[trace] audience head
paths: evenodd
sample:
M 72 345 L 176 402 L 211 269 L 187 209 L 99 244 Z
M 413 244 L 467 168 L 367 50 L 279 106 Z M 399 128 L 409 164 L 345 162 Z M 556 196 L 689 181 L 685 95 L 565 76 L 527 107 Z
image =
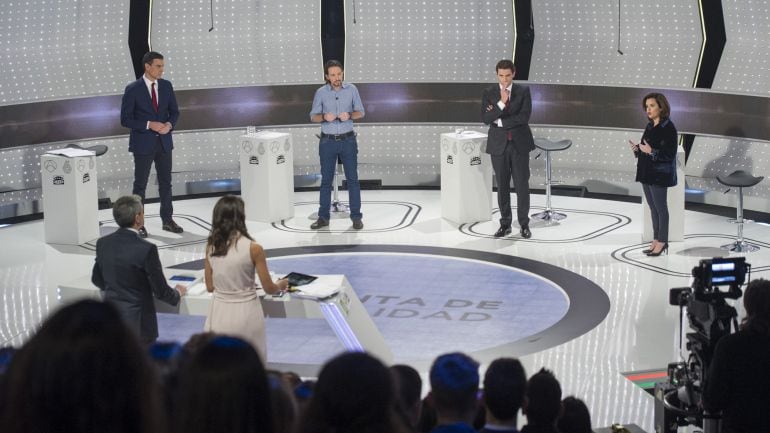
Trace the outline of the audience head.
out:
M 770 280 L 762 279 L 755 279 L 747 285 L 743 298 L 744 307 L 746 312 L 746 316 L 743 320 L 742 325 L 742 329 L 761 334 L 770 335 Z
M 298 415 L 298 407 L 290 385 L 287 378 L 279 372 L 272 371 L 268 373 L 268 381 L 270 389 L 271 399 L 271 407 L 274 426 L 273 433 L 293 433 L 295 430 L 296 422 Z
M 562 401 L 563 411 L 557 422 L 558 430 L 562 433 L 592 433 L 590 414 L 588 408 L 582 400 L 572 396 L 568 396 Z
M 432 365 L 430 370 L 431 398 L 438 417 L 439 423 L 449 420 L 462 421 L 470 424 L 473 420 L 476 413 L 479 382 L 478 363 L 463 353 L 450 353 L 439 356 Z
M 349 352 L 337 356 L 326 363 L 320 373 L 304 415 L 301 433 L 354 433 L 377 432 L 388 433 L 405 431 L 405 427 L 396 412 L 396 396 L 391 372 L 380 361 L 368 354 L 359 352 Z
M 231 195 L 226 195 L 219 199 L 216 204 L 213 211 L 211 232 L 208 238 L 207 251 L 213 256 L 221 256 L 226 255 L 233 243 L 241 236 L 252 239 L 248 233 L 245 221 L 245 210 L 243 200 L 239 197 Z
M 484 380 L 483 402 L 487 410 L 487 416 L 495 419 L 487 419 L 496 423 L 516 425 L 517 413 L 525 401 L 527 381 L 525 371 L 519 360 L 512 358 L 498 358 L 491 363 L 485 373 Z
M 112 209 L 114 218 L 119 227 L 123 228 L 140 227 L 144 224 L 144 215 L 141 197 L 137 195 L 130 195 L 118 198 L 115 202 Z
M 422 380 L 418 372 L 413 367 L 406 365 L 400 364 L 389 367 L 394 376 L 397 390 L 397 397 L 399 408 L 403 413 L 408 423 L 409 427 L 415 428 L 420 417 L 422 384 Z
M 160 432 L 164 427 L 159 384 L 147 357 L 137 338 L 122 320 L 117 310 L 109 304 L 91 300 L 85 300 L 63 307 L 45 320 L 38 332 L 16 353 L 4 378 L 2 412 L 0 416 L 0 430 L 4 433 L 53 432 L 104 433 Z
M 4 374 L 12 359 L 16 351 L 15 347 L 9 346 L 0 348 L 0 375 Z
M 261 360 L 255 349 L 250 344 L 239 338 L 226 336 L 217 336 L 208 341 L 181 364 L 178 377 L 173 428 L 180 433 L 273 433 L 273 423 L 270 394 L 267 376 Z
M 527 404 L 525 410 L 528 422 L 528 424 L 547 425 L 554 425 L 561 412 L 561 388 L 559 383 L 555 377 L 550 371 L 544 368 L 530 378 L 527 384 Z

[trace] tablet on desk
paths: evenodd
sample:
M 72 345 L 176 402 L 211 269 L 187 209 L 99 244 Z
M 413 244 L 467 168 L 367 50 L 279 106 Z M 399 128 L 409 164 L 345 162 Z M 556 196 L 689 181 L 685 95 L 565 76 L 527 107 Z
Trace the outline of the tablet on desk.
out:
M 291 287 L 295 287 L 309 284 L 310 283 L 317 279 L 317 277 L 300 273 L 294 272 L 290 272 L 292 273 L 287 274 L 284 278 L 288 279 L 289 285 Z
M 169 278 L 169 280 L 180 284 L 189 284 L 197 279 L 195 276 L 185 275 L 174 275 Z

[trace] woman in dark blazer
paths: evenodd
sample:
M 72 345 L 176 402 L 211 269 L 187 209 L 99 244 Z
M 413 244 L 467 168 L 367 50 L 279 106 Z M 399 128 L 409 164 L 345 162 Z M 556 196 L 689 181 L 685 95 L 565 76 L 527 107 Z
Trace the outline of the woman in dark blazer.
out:
M 668 249 L 669 214 L 667 204 L 667 188 L 677 184 L 676 169 L 677 137 L 677 131 L 673 123 L 670 119 L 670 106 L 665 96 L 659 93 L 650 93 L 643 98 L 642 105 L 649 120 L 639 144 L 629 140 L 630 146 L 637 160 L 636 181 L 641 182 L 646 199 L 651 211 L 654 238 L 649 248 L 642 252 L 649 256 L 659 256 Z

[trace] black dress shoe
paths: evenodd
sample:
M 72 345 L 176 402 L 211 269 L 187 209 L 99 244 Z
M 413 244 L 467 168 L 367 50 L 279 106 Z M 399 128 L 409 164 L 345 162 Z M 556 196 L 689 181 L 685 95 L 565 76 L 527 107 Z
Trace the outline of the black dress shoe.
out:
M 166 223 L 163 224 L 162 229 L 165 231 L 167 231 L 178 234 L 183 232 L 184 230 L 177 224 L 172 220 L 171 220 Z
M 529 228 L 527 227 L 522 227 L 520 231 L 520 233 L 521 237 L 527 239 L 531 238 L 531 232 Z
M 506 236 L 510 234 L 512 230 L 510 226 L 506 226 L 502 225 L 498 229 L 493 236 L 496 238 L 498 238 Z
M 141 226 L 138 230 L 138 234 L 140 238 L 146 238 L 148 237 L 148 233 L 145 227 L 143 226 Z
M 354 220 L 353 221 L 353 227 L 355 230 L 359 230 L 363 229 L 364 226 L 362 220 L 360 219 L 356 219 Z
M 310 228 L 314 230 L 316 230 L 329 225 L 328 221 L 321 218 L 318 218 L 315 222 L 311 224 Z

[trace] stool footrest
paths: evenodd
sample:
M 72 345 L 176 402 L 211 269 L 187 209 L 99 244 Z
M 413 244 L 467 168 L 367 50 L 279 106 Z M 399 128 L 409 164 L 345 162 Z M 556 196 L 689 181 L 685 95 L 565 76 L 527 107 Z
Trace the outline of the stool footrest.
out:
M 756 245 L 748 243 L 744 241 L 740 242 L 736 241 L 730 244 L 722 245 L 720 248 L 723 250 L 734 252 L 753 252 L 757 251 L 761 248 Z

